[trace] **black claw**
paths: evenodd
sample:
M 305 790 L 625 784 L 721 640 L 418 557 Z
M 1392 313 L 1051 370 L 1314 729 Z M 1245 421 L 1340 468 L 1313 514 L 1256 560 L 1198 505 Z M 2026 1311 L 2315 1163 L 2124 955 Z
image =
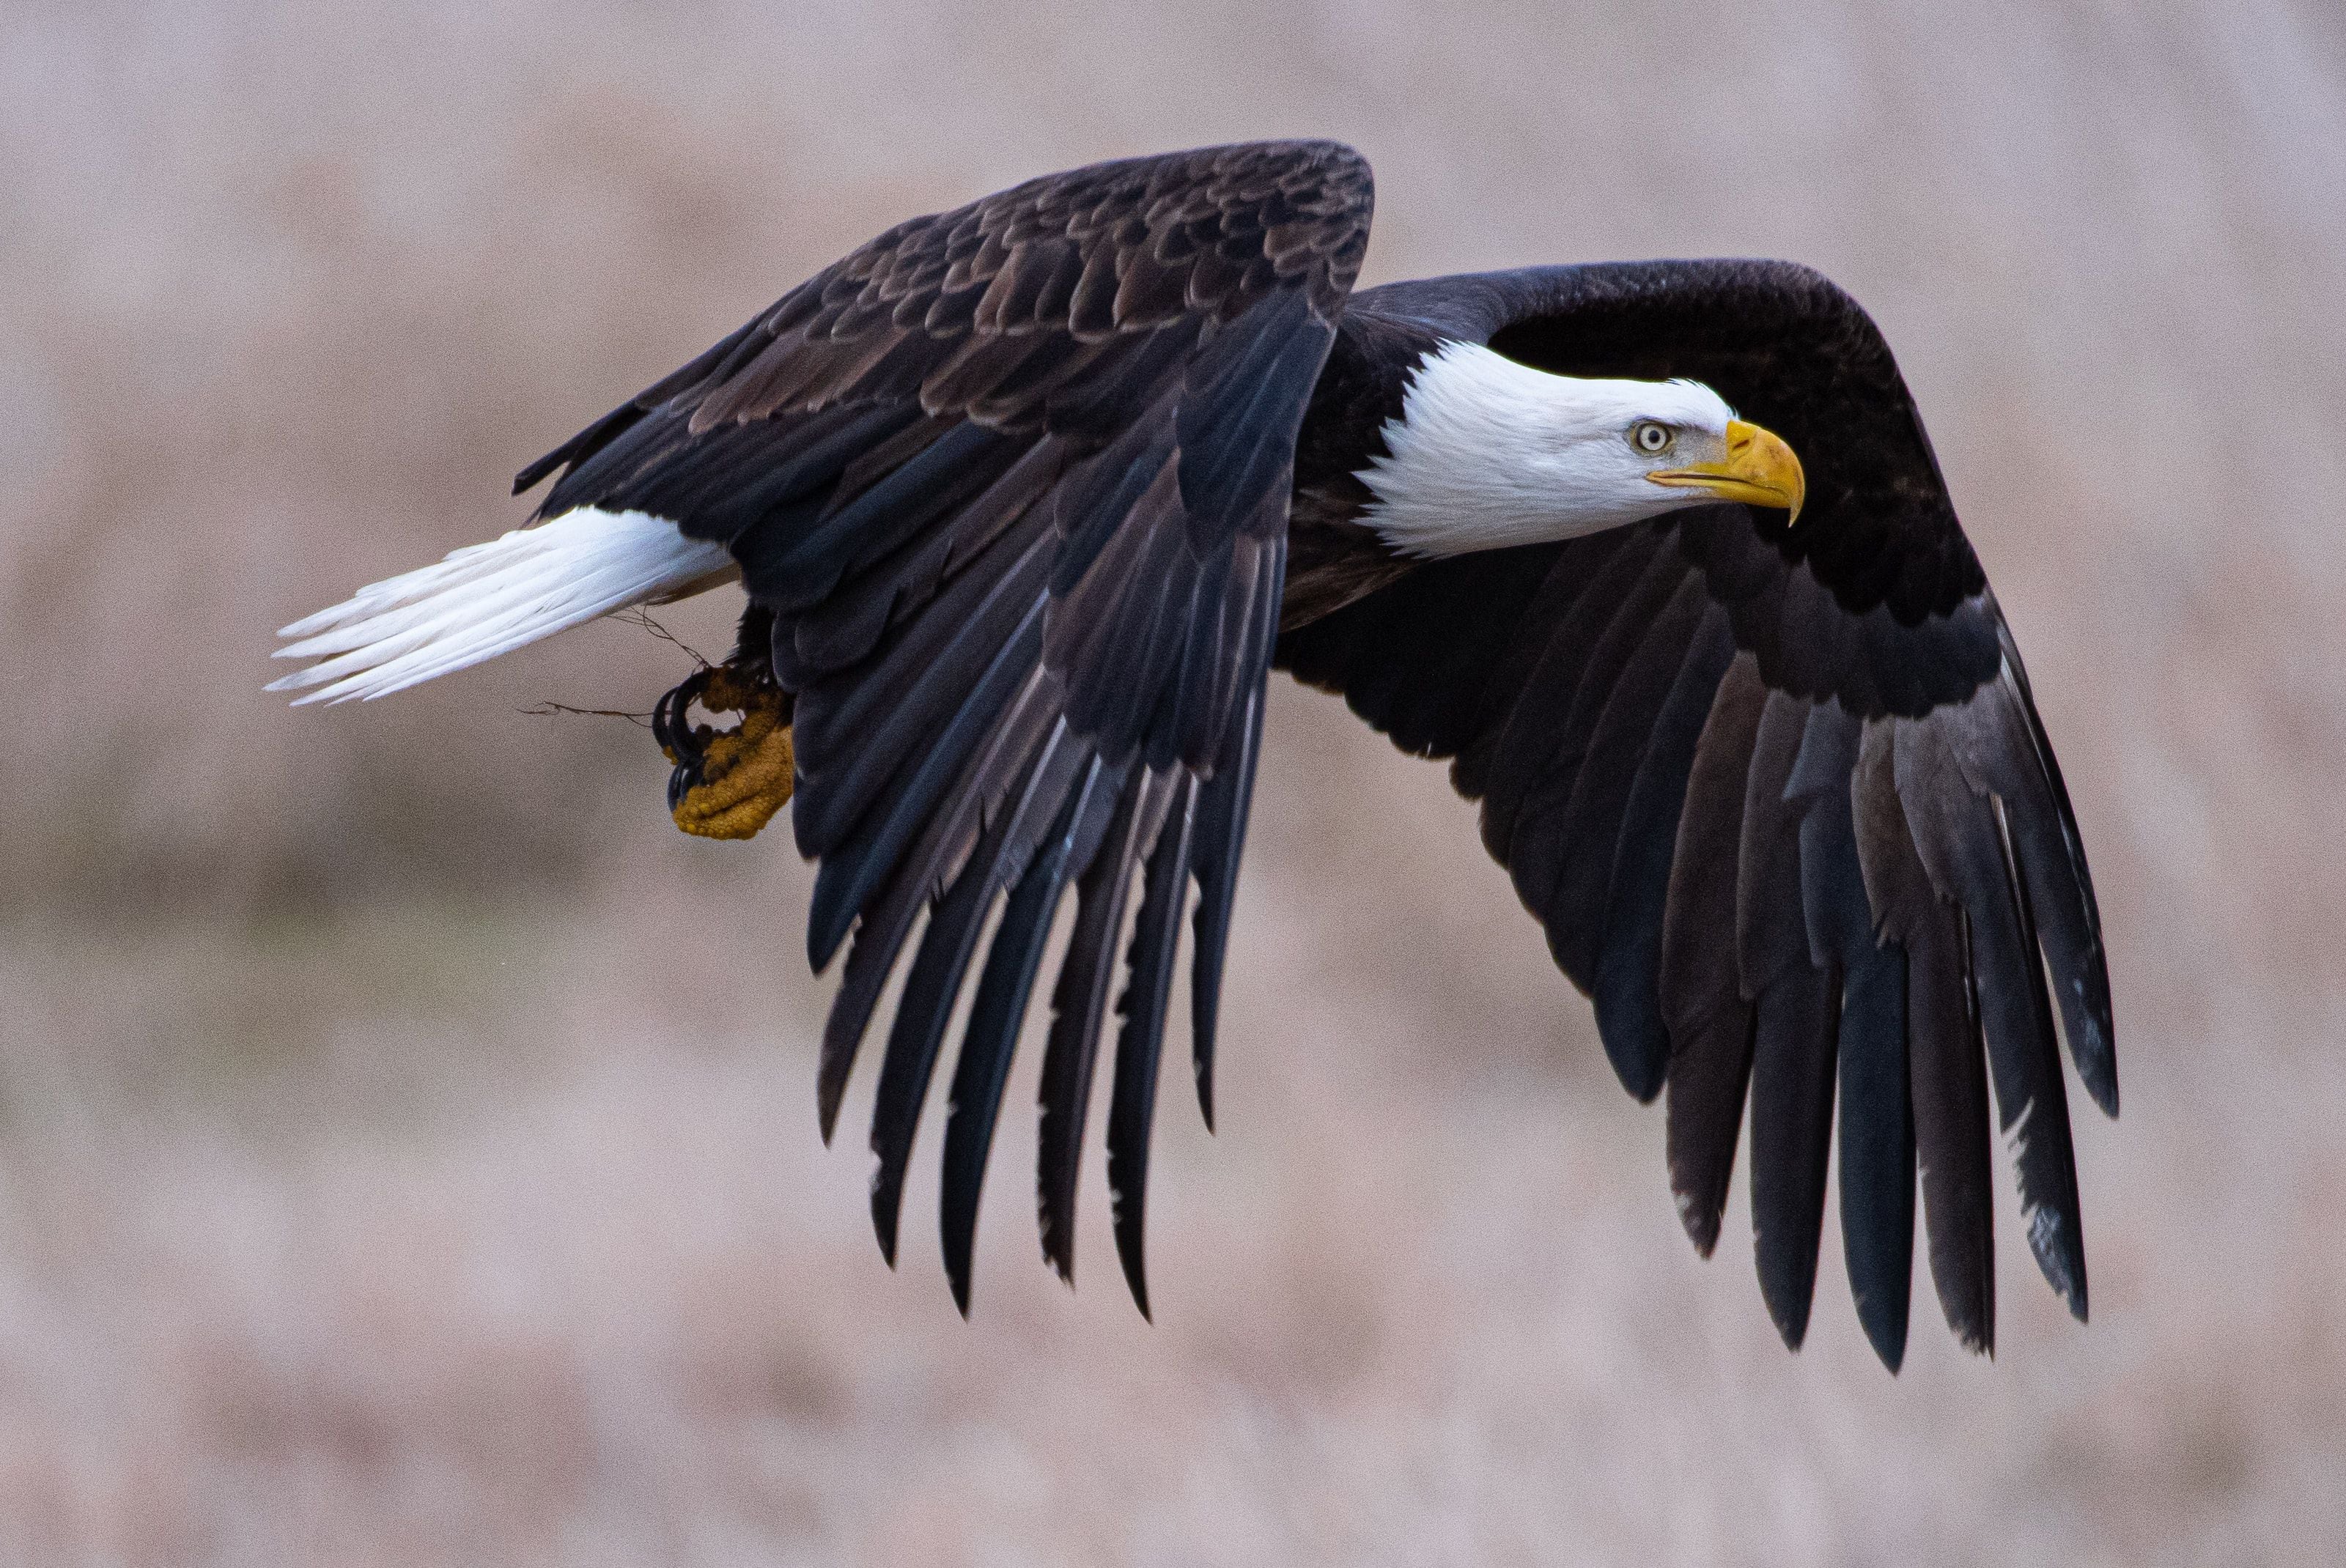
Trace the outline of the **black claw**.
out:
M 666 787 L 667 808 L 674 813 L 690 789 L 704 782 L 703 766 L 706 744 L 714 732 L 689 722 L 690 705 L 702 695 L 714 671 L 705 667 L 660 696 L 653 709 L 652 732 L 656 741 L 674 764 Z

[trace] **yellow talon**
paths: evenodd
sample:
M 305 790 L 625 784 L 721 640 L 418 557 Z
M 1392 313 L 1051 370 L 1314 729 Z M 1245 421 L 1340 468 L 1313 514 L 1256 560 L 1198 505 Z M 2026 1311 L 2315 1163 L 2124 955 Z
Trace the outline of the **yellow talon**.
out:
M 770 683 L 746 678 L 729 667 L 720 666 L 699 677 L 699 689 L 676 707 L 678 719 L 692 698 L 710 713 L 740 713 L 739 727 L 724 733 L 704 725 L 682 725 L 681 745 L 663 739 L 663 751 L 678 768 L 680 794 L 671 786 L 672 820 L 686 833 L 715 839 L 745 840 L 753 837 L 790 800 L 794 781 L 794 756 L 786 694 Z

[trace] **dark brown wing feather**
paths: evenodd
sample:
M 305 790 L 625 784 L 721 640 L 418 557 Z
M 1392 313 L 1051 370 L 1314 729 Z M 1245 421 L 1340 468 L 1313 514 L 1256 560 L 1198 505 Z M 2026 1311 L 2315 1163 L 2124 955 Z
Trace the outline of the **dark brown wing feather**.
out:
M 522 487 L 566 466 L 541 510 L 640 508 L 730 547 L 755 604 L 772 612 L 772 667 L 795 697 L 798 843 L 821 863 L 808 936 L 819 969 L 852 936 L 824 1044 L 820 1108 L 828 1136 L 852 1061 L 897 957 L 928 911 L 885 1052 L 874 1115 L 874 1223 L 892 1260 L 903 1177 L 921 1107 L 965 972 L 982 969 L 955 1074 L 946 1135 L 943 1227 L 950 1277 L 964 1310 L 980 1182 L 1010 1057 L 1056 908 L 1071 885 L 1084 911 L 1056 996 L 1041 1191 L 1046 1250 L 1068 1269 L 1076 1158 L 1128 889 L 1148 865 L 1140 932 L 1129 953 L 1110 1134 L 1118 1241 L 1137 1297 L 1146 1144 L 1178 916 L 1190 881 L 1201 887 L 1195 964 L 1201 996 L 1215 990 L 1281 584 L 1295 433 L 1365 247 L 1372 193 L 1366 164 L 1334 143 L 1238 146 L 1098 166 L 1034 181 L 956 210 L 901 224 L 801 285 L 739 331 L 521 473 Z M 1209 1059 L 1212 1007 L 1198 1010 L 1199 1061 Z M 981 928 L 998 901 L 1005 911 L 981 962 Z
M 1798 1344 L 1808 1319 L 1838 1099 L 1843 1245 L 1864 1330 L 1893 1369 L 1904 1349 L 1918 1156 L 1927 1247 L 1944 1316 L 1967 1345 L 1994 1342 L 1986 1084 L 2016 1160 L 2027 1237 L 2046 1277 L 2081 1319 L 2087 1297 L 2056 1014 L 2084 1084 L 2107 1112 L 2117 1107 L 2110 1006 L 2096 906 L 2076 826 L 2009 632 L 1952 508 L 1911 399 L 1876 329 L 1851 300 L 1811 271 L 1776 262 L 1661 263 L 1545 270 L 1388 286 L 1355 299 L 1345 332 L 1400 330 L 1476 341 L 1557 373 L 1698 378 L 1801 453 L 1810 495 L 1798 528 L 1740 507 L 1711 507 L 1578 540 L 1438 561 L 1280 638 L 1276 658 L 1304 680 L 1335 690 L 1408 751 L 1445 759 L 1566 973 L 1593 997 L 1605 1045 L 1624 1084 L 1643 1100 L 1668 1089 L 1669 1172 L 1689 1234 L 1706 1253 L 1716 1238 L 1747 1093 L 1750 1102 L 1753 1213 L 1763 1294 L 1786 1340 Z

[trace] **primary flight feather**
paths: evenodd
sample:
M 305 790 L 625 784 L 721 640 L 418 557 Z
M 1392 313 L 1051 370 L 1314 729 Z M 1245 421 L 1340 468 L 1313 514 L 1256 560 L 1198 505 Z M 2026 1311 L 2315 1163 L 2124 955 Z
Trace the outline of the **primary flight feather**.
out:
M 1046 1257 L 1071 1277 L 1076 1176 L 1109 1011 L 1117 1014 L 1105 1140 L 1115 1237 L 1142 1310 L 1144 1194 L 1163 1030 L 1189 892 L 1194 1078 L 1209 1121 L 1217 1003 L 1270 667 L 1335 692 L 1408 752 L 1444 759 L 1564 972 L 1592 998 L 1609 1059 L 1640 1100 L 1668 1092 L 1668 1173 L 1689 1236 L 1709 1252 L 1749 1104 L 1752 1211 L 1762 1296 L 1788 1344 L 1805 1334 L 1834 1145 L 1847 1267 L 1865 1334 L 1893 1369 L 1904 1348 L 1918 1187 L 1931 1274 L 1948 1324 L 1974 1349 L 1994 1343 L 1990 1098 L 2017 1166 L 2023 1226 L 2045 1276 L 2082 1319 L 2086 1282 L 2059 1038 L 2096 1104 L 2117 1108 L 2109 994 L 2094 895 L 2076 826 L 2015 647 L 1953 510 L 1892 355 L 1860 307 L 1816 272 L 1780 261 L 1684 261 L 1542 268 L 1351 290 L 1369 237 L 1370 169 L 1342 145 L 1257 143 L 1095 165 L 897 225 L 521 473 L 517 491 L 555 478 L 535 523 L 286 627 L 301 702 L 381 697 L 613 611 L 740 579 L 750 600 L 734 655 L 662 697 L 656 719 L 680 826 L 748 837 L 787 801 L 800 851 L 820 862 L 808 932 L 818 971 L 846 951 L 818 1075 L 825 1137 L 891 972 L 920 930 L 881 1057 L 872 1126 L 874 1226 L 892 1261 L 907 1160 L 958 997 L 976 972 L 945 1113 L 942 1231 L 954 1296 L 966 1312 L 978 1196 L 1010 1062 L 1060 904 L 1075 897 L 1042 1067 L 1038 1208 Z

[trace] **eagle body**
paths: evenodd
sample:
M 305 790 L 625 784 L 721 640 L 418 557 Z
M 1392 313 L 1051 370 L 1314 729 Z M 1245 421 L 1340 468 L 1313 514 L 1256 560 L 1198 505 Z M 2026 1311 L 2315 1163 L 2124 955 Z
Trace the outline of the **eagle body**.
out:
M 2116 1113 L 2108 980 L 2083 845 L 2021 662 L 1886 343 L 1854 300 L 1807 268 L 1761 260 L 1553 266 L 1352 290 L 1369 237 L 1368 165 L 1337 143 L 1212 148 L 1056 174 L 887 230 L 522 472 L 517 490 L 553 481 L 534 524 L 287 627 L 304 701 L 382 696 L 616 609 L 740 580 L 750 600 L 735 656 L 661 699 L 678 823 L 741 837 L 788 800 L 797 848 L 820 864 L 807 932 L 811 963 L 841 966 L 816 1085 L 825 1137 L 892 973 L 904 975 L 881 1050 L 872 1124 L 874 1226 L 892 1261 L 913 1135 L 961 994 L 974 987 L 952 1063 L 941 1219 L 948 1276 L 965 1312 L 978 1198 L 1015 1044 L 1044 977 L 1054 915 L 1075 907 L 1050 982 L 1036 1196 L 1046 1257 L 1072 1278 L 1073 1217 L 1095 1078 L 1109 1078 L 1105 1147 L 1119 1261 L 1144 1312 L 1143 1205 L 1165 1019 L 1188 916 L 1194 1081 L 1210 1123 L 1219 994 L 1270 668 L 1336 693 L 1407 752 L 1444 759 L 1566 976 L 1591 998 L 1611 1064 L 1640 1100 L 1667 1094 L 1668 1172 L 1689 1236 L 1711 1249 L 1748 1112 L 1751 1208 L 1762 1296 L 1789 1344 L 1804 1336 L 1835 1150 L 1841 1236 L 1861 1324 L 1893 1370 L 1904 1349 L 1917 1217 L 1942 1311 L 1964 1344 L 1994 1343 L 1991 1114 L 2010 1143 L 2025 1232 L 2045 1277 L 2082 1319 L 2087 1296 L 2060 1042 L 2091 1097 Z M 729 735 L 694 721 L 703 709 L 746 714 Z

